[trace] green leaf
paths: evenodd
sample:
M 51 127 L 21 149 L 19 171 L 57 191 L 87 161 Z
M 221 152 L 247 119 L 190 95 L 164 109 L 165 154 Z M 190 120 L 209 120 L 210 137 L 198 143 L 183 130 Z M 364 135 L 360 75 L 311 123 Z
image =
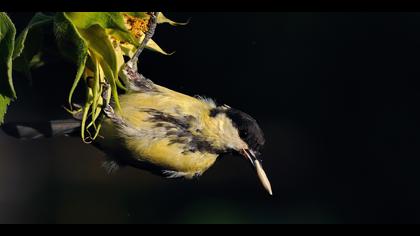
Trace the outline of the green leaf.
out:
M 117 78 L 118 72 L 117 57 L 113 46 L 104 29 L 97 25 L 93 25 L 93 26 L 85 30 L 79 29 L 79 32 L 82 37 L 87 43 L 89 50 L 92 50 L 97 56 L 100 63 L 106 65 L 104 69 L 110 70 L 111 74 L 107 75 L 108 79 L 113 79 Z
M 16 32 L 14 25 L 8 16 L 4 12 L 0 12 L 0 89 L 0 93 L 11 98 L 16 98 L 15 92 L 12 79 L 12 57 L 14 49 L 14 43 Z
M 20 34 L 16 39 L 14 52 L 13 55 L 13 69 L 22 73 L 28 78 L 32 80 L 31 72 L 30 70 L 34 65 L 39 66 L 43 64 L 41 57 L 41 50 L 43 41 L 43 37 L 44 33 L 42 27 L 48 24 L 52 23 L 53 17 L 46 15 L 42 13 L 36 13 L 27 26 Z
M 112 93 L 117 109 L 120 110 L 120 106 L 118 96 L 117 86 L 120 82 L 118 79 L 118 75 L 119 71 L 116 52 L 111 42 L 104 29 L 98 25 L 94 25 L 87 29 L 86 30 L 78 29 L 83 38 L 87 42 L 89 49 L 93 51 L 97 57 L 103 71 L 112 89 Z
M 88 57 L 88 49 L 87 44 L 84 39 L 83 39 L 69 19 L 62 13 L 57 13 L 54 19 L 54 30 L 58 47 L 62 54 L 76 64 L 78 69 L 75 78 L 75 80 L 71 89 L 68 100 L 70 107 L 72 102 L 72 97 L 77 86 L 83 74 L 85 67 L 86 61 Z
M 188 18 L 187 22 L 182 23 L 176 22 L 173 21 L 167 18 L 162 14 L 164 13 L 159 12 L 157 16 L 157 22 L 158 24 L 167 23 L 173 26 L 186 25 L 188 24 L 190 20 Z
M 39 54 L 34 55 L 29 63 L 29 67 L 32 68 L 38 68 L 44 65 L 45 63 L 42 59 L 42 53 L 37 53 Z
M 17 71 L 21 73 L 27 78 L 31 81 L 32 81 L 32 77 L 30 67 L 30 61 L 25 57 L 20 57 L 13 60 L 13 70 Z
M 85 104 L 83 108 L 83 112 L 81 124 L 81 137 L 84 143 L 91 143 L 92 140 L 90 139 L 91 137 L 90 131 L 86 129 L 86 123 L 88 119 L 88 116 L 90 108 L 92 104 L 92 90 L 87 86 L 86 85 L 87 94 L 87 98 Z M 86 131 L 87 132 L 89 136 L 87 138 L 85 135 Z
M 40 29 L 40 27 L 52 22 L 53 18 L 52 16 L 49 16 L 42 13 L 36 13 L 27 26 L 20 34 L 16 39 L 15 45 L 15 49 L 13 53 L 13 59 L 15 59 L 25 52 L 30 56 L 30 55 L 34 56 L 39 52 L 40 48 L 39 38 L 42 38 L 43 33 Z M 28 57 L 29 62 L 33 57 Z M 34 42 L 36 42 L 35 45 L 39 47 L 34 47 Z M 35 38 L 30 38 L 33 34 Z M 26 43 L 28 40 L 29 44 Z
M 7 107 L 10 103 L 11 100 L 16 98 L 16 94 L 14 88 L 12 78 L 12 59 L 14 48 L 14 43 L 16 32 L 15 26 L 5 12 L 0 12 L 0 125 L 4 120 L 4 116 L 6 112 Z
M 86 30 L 95 25 L 99 25 L 109 33 L 117 38 L 122 41 L 128 42 L 133 44 L 137 44 L 135 37 L 129 32 L 125 25 L 123 15 L 119 12 L 67 12 L 66 15 L 78 29 L 82 29 Z
M 9 97 L 6 97 L 0 94 L 0 123 L 1 125 L 4 121 L 4 115 L 6 114 L 8 105 L 9 105 L 11 101 Z
M 175 53 L 175 52 L 168 53 L 163 50 L 158 44 L 151 39 L 150 39 L 147 44 L 146 47 L 147 49 L 166 55 L 171 55 Z

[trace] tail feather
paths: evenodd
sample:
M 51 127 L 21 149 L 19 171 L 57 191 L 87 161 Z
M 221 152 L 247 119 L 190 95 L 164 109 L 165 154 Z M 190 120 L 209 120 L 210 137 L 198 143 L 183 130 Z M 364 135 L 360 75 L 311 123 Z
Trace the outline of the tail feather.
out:
M 79 130 L 80 126 L 80 121 L 72 119 L 65 120 L 57 120 L 45 122 L 15 122 L 7 123 L 1 126 L 3 131 L 10 136 L 21 139 L 31 139 L 46 138 L 58 136 L 67 136 L 75 134 Z

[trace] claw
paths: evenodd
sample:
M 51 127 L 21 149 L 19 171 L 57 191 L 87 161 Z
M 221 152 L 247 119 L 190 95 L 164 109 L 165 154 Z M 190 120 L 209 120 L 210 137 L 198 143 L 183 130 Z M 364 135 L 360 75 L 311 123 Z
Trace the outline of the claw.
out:
M 103 111 L 108 118 L 113 119 L 116 117 L 115 114 L 114 110 L 110 104 L 107 104 L 103 110 Z
M 106 104 L 109 104 L 110 94 L 109 95 L 110 84 L 107 82 L 101 82 L 102 86 L 102 97 L 105 102 L 106 100 Z

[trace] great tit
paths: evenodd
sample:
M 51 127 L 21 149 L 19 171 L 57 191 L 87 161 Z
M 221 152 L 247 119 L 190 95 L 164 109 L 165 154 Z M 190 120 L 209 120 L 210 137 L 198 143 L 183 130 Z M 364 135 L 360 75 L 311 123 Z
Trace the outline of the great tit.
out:
M 120 110 L 116 112 L 111 104 L 103 109 L 107 118 L 103 121 L 100 136 L 92 143 L 107 154 L 109 159 L 104 163 L 104 167 L 110 172 L 122 166 L 130 166 L 141 169 L 170 178 L 185 178 L 189 179 L 200 176 L 213 165 L 221 154 L 232 153 L 237 153 L 249 161 L 255 168 L 258 176 L 265 189 L 272 195 L 271 185 L 262 167 L 258 157 L 265 142 L 263 132 L 256 121 L 250 115 L 226 105 L 219 106 L 211 99 L 183 94 L 158 85 L 138 73 L 137 66 L 138 57 L 153 34 L 156 26 L 156 16 L 151 14 L 150 26 L 143 40 L 135 54 L 127 63 L 123 70 L 127 92 L 120 96 Z M 50 121 L 47 126 L 21 123 L 11 123 L 3 125 L 3 130 L 10 135 L 21 138 L 35 138 L 65 134 L 74 134 L 76 129 L 80 129 L 80 122 L 76 120 Z

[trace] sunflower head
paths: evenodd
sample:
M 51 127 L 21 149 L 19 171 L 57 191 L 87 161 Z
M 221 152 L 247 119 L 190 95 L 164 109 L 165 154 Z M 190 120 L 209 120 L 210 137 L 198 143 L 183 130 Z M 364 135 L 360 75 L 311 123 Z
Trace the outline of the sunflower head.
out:
M 139 45 L 148 29 L 150 14 L 147 12 L 64 12 L 56 15 L 54 25 L 55 33 L 58 45 L 64 55 L 71 59 L 76 63 L 78 68 L 74 82 L 69 94 L 68 102 L 69 106 L 68 111 L 74 115 L 81 114 L 82 123 L 81 136 L 84 141 L 88 143 L 96 139 L 99 133 L 104 115 L 102 111 L 113 99 L 116 109 L 119 113 L 120 107 L 118 96 L 118 88 L 125 92 L 123 73 L 120 73 L 125 63 L 124 57 L 131 58 Z M 77 108 L 72 106 L 74 92 L 81 82 L 84 81 L 86 97 L 83 105 Z M 146 46 L 146 48 L 160 53 L 166 55 L 170 55 L 160 48 L 155 41 L 150 40 Z M 185 24 L 174 22 L 165 17 L 162 13 L 158 13 L 157 23 L 168 23 L 172 25 Z M 108 84 L 111 86 L 103 86 Z

